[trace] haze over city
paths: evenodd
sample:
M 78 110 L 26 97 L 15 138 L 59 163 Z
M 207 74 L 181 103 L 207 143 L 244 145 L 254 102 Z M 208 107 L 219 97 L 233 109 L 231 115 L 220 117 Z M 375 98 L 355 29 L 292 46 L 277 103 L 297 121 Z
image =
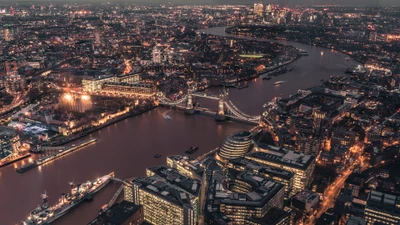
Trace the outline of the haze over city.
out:
M 0 225 L 47 225 L 279 225 L 363 225 L 400 224 L 400 8 L 388 6 L 399 1 L 288 0 L 274 1 L 214 0 L 128 1 L 30 1 L 1 1 L 0 7 Z

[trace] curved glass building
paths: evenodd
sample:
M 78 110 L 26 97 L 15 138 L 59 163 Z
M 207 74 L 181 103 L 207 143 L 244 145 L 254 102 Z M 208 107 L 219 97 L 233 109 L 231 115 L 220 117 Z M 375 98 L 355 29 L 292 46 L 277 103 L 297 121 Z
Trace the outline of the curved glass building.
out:
M 222 145 L 219 149 L 218 155 L 222 158 L 225 159 L 231 159 L 240 157 L 245 155 L 252 145 L 252 135 L 250 132 L 246 131 L 240 131 L 242 132 L 237 132 L 232 134 L 224 140 L 223 144 Z

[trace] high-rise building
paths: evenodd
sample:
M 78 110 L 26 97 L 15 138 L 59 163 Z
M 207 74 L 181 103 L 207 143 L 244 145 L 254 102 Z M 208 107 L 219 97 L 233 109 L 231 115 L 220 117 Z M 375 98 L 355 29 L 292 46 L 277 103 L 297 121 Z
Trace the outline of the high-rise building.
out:
M 249 150 L 252 146 L 253 141 L 252 140 L 252 135 L 250 132 L 246 131 L 241 131 L 243 132 L 237 132 L 232 134 L 225 139 L 222 145 L 219 149 L 218 154 L 221 158 L 227 160 L 244 156 Z
M 295 194 L 293 191 L 293 184 L 294 174 L 291 172 L 283 169 L 270 166 L 262 164 L 246 158 L 242 157 L 242 158 L 233 159 L 228 162 L 227 167 L 230 168 L 241 171 L 248 171 L 256 173 L 261 176 L 269 178 L 284 185 L 285 187 L 285 199 L 289 199 Z
M 215 180 L 208 191 L 209 195 L 213 195 L 213 205 L 207 205 L 207 211 L 211 212 L 215 209 L 217 209 L 231 220 L 233 225 L 244 224 L 246 218 L 251 217 L 262 218 L 272 207 L 282 208 L 284 199 L 284 186 L 281 184 L 270 179 L 248 171 L 240 172 L 229 168 L 227 177 L 222 179 L 218 178 Z M 226 189 L 222 187 L 226 185 Z
M 270 4 L 269 3 L 266 7 L 266 12 L 268 12 L 268 13 L 272 12 L 272 5 Z
M 171 224 L 172 225 L 193 225 L 197 223 L 198 217 L 198 198 L 200 187 L 199 181 L 191 179 L 179 174 L 176 170 L 164 167 L 155 167 L 147 170 L 147 174 L 149 175 L 153 174 L 153 176 L 140 178 L 135 178 L 132 182 L 132 187 L 125 188 L 125 200 L 130 201 L 138 205 L 143 205 L 144 211 L 144 220 L 152 224 L 157 225 Z
M 101 45 L 101 39 L 100 34 L 98 30 L 96 30 L 95 33 L 95 46 L 98 47 Z
M 189 156 L 186 156 L 179 155 L 175 156 L 168 156 L 166 160 L 167 164 L 168 167 L 176 169 L 183 175 L 194 179 L 200 179 L 203 174 L 204 170 L 200 165 L 198 161 L 193 159 Z
M 155 63 L 161 63 L 162 61 L 162 53 L 160 47 L 156 46 L 153 48 L 152 57 L 152 61 Z
M 11 37 L 10 30 L 6 28 L 6 29 L 3 30 L 3 36 L 5 41 L 10 41 L 11 39 Z
M 368 196 L 366 207 L 365 205 L 364 217 L 368 225 L 372 225 L 376 223 L 383 224 L 400 224 L 400 196 L 384 193 L 372 190 Z
M 245 157 L 254 161 L 277 168 L 279 168 L 290 171 L 294 173 L 294 182 L 293 189 L 294 193 L 302 190 L 307 188 L 310 184 L 312 175 L 314 171 L 315 163 L 315 157 L 313 156 L 295 152 L 290 150 L 285 149 L 281 149 L 277 147 L 273 146 L 265 145 L 260 151 L 247 154 Z
M 317 109 L 313 110 L 313 124 L 314 132 L 316 135 L 320 135 L 321 134 L 321 130 L 324 122 L 325 117 L 326 119 L 327 114 L 326 112 L 320 109 Z
M 260 17 L 263 17 L 264 13 L 264 5 L 261 3 L 255 3 L 254 6 L 254 14 Z

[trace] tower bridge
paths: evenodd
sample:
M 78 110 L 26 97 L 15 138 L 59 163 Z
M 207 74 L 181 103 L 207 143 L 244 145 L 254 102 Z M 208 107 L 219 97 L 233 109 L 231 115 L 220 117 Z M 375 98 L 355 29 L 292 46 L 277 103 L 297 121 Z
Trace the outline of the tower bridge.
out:
M 230 118 L 251 123 L 258 124 L 262 116 L 252 116 L 245 113 L 238 109 L 229 99 L 229 94 L 228 90 L 224 89 L 223 92 L 218 95 L 208 94 L 201 92 L 196 91 L 189 87 L 188 93 L 180 99 L 175 101 L 168 99 L 165 95 L 161 93 L 157 94 L 158 100 L 160 105 L 171 106 L 179 108 L 184 109 L 185 114 L 189 115 L 198 112 L 215 115 L 215 119 L 218 121 L 223 121 Z M 218 101 L 218 110 L 219 111 L 215 112 L 209 109 L 194 106 L 193 101 L 193 97 L 200 98 L 204 98 L 213 100 Z

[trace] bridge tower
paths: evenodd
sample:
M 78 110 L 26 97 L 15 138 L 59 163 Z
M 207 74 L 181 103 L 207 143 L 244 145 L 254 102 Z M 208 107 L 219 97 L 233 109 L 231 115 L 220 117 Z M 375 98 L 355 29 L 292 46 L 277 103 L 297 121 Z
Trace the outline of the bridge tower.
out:
M 225 111 L 224 107 L 226 98 L 228 95 L 227 91 L 224 88 L 223 94 L 222 92 L 219 96 L 218 105 L 218 112 L 216 114 L 216 118 L 215 116 L 216 121 L 222 121 L 226 120 Z
M 186 108 L 184 112 L 187 116 L 188 115 L 194 114 L 195 110 L 194 112 L 193 102 L 192 97 L 193 99 L 192 93 L 192 89 L 189 88 L 188 91 L 188 96 Z

